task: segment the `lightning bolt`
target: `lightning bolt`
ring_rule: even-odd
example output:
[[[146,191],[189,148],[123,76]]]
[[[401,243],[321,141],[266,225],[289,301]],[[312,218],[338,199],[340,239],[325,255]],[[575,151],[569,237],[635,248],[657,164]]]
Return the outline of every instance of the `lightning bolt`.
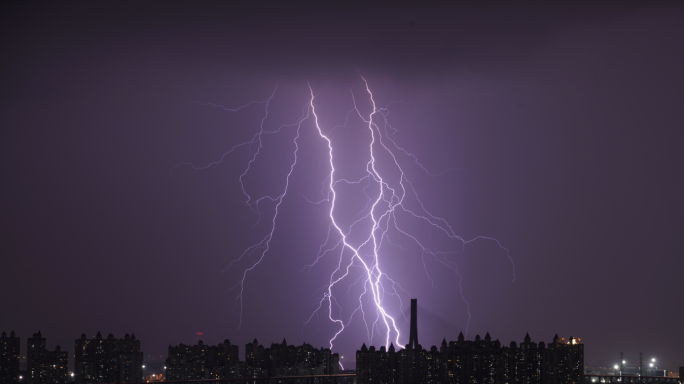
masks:
[[[327,204],[329,220],[328,234],[314,261],[303,268],[310,270],[326,257],[337,255],[336,266],[305,325],[309,323],[320,311],[326,311],[328,320],[338,328],[328,342],[332,350],[335,341],[356,317],[361,316],[371,341],[378,332],[387,347],[392,343],[402,348],[402,336],[395,317],[402,312],[404,299],[411,296],[397,281],[384,272],[384,266],[396,261],[382,251],[385,244],[403,248],[400,244],[401,238],[418,247],[427,278],[435,285],[426,264],[428,258],[450,269],[457,276],[460,295],[468,314],[467,335],[470,319],[470,309],[462,289],[462,276],[455,261],[449,257],[459,250],[440,250],[434,243],[430,244],[413,233],[406,221],[435,231],[464,249],[466,245],[481,240],[491,241],[504,251],[512,267],[512,280],[515,281],[515,265],[507,249],[495,238],[484,236],[466,239],[456,234],[447,220],[428,211],[415,189],[405,169],[406,161],[415,165],[431,177],[438,177],[448,170],[437,173],[430,172],[413,153],[398,145],[393,136],[396,131],[389,123],[390,105],[378,107],[367,80],[360,76],[370,112],[363,113],[352,90],[353,108],[347,112],[345,123],[326,130],[319,121],[319,108],[313,88],[308,83],[309,99],[302,107],[302,113],[296,121],[273,130],[265,130],[265,123],[269,118],[269,108],[278,86],[265,101],[252,101],[237,108],[229,108],[211,103],[198,103],[232,112],[263,105],[264,113],[258,131],[250,140],[235,145],[216,161],[199,167],[189,163],[180,163],[171,169],[184,165],[197,169],[204,169],[220,164],[231,154],[241,148],[249,148],[248,161],[239,178],[246,205],[259,217],[267,210],[273,210],[267,233],[227,266],[226,270],[239,263],[248,263],[242,271],[236,303],[239,307],[240,328],[242,324],[244,284],[249,274],[263,262],[270,248],[271,241],[276,230],[280,208],[289,190],[291,177],[297,165],[301,131],[306,128],[303,122],[310,122],[327,151],[328,174],[322,192],[324,198],[319,201],[307,200],[313,204]],[[284,186],[278,194],[253,197],[247,191],[245,178],[250,172],[255,161],[262,153],[264,136],[282,134],[291,130],[292,159],[284,179]],[[369,139],[367,150],[368,158],[361,176],[352,180],[339,177],[336,167],[335,146],[330,134],[337,128],[346,128],[350,118],[358,117],[363,123]],[[351,223],[344,224],[339,214],[344,210],[339,200],[342,185],[360,188],[367,199],[365,206]],[[335,295],[344,282],[348,285],[347,294],[351,295],[352,287],[361,285],[363,290],[358,297],[358,306],[350,308],[351,314],[345,319]]]

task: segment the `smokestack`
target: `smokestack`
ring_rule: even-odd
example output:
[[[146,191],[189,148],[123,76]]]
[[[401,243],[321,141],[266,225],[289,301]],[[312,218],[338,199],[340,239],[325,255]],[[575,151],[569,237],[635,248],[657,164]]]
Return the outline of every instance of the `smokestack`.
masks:
[[[410,334],[408,346],[410,346],[414,349],[418,348],[417,324],[417,299],[411,299],[411,315]]]

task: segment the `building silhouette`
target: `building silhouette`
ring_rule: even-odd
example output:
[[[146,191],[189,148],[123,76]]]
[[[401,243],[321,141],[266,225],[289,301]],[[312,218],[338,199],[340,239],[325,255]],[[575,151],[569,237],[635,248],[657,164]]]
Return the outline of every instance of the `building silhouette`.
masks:
[[[140,350],[140,341],[133,335],[126,334],[123,339],[115,339],[111,333],[105,340],[99,331],[94,339],[89,339],[83,334],[80,338],[75,340],[75,364],[74,379],[77,384],[94,383],[118,383],[141,382],[143,378],[143,354]]]
[[[174,347],[169,344],[168,351],[168,356],[166,360],[166,380],[223,379],[241,377],[242,372],[238,356],[239,350],[239,346],[231,344],[229,339],[215,346],[205,345],[200,339],[197,344],[192,346],[183,344]]]
[[[307,376],[339,373],[339,355],[326,348],[317,349],[310,345],[305,343],[301,346],[288,345],[285,339],[281,344],[272,343],[270,347],[265,347],[256,340],[245,345],[245,361],[240,361],[238,357],[238,346],[231,344],[229,340],[215,346],[207,346],[200,340],[197,345],[190,346],[183,344],[174,347],[169,346],[165,376],[167,380],[190,380],[213,379],[248,378],[264,378],[280,376]]]
[[[46,349],[46,340],[40,332],[34,333],[32,337],[27,340],[27,366],[26,379],[29,384],[61,384],[66,383],[68,370],[68,355],[67,351],[62,351],[58,345],[53,352]]]
[[[279,344],[273,342],[269,348],[262,347],[255,338],[252,343],[246,344],[245,365],[244,373],[246,377],[251,377],[255,378],[262,377],[339,374],[339,354],[331,352],[329,348],[316,349],[312,345],[304,343],[300,346],[288,345],[285,339]]]
[[[15,384],[19,382],[20,368],[20,339],[13,330],[9,336],[3,331],[0,337],[0,384]]]
[[[584,383],[584,355],[583,346],[579,339],[571,338],[566,341],[555,336],[552,342],[547,345],[543,342],[533,343],[528,333],[520,345],[512,341],[509,346],[502,346],[498,340],[492,340],[488,332],[483,339],[478,335],[472,340],[466,340],[461,332],[457,340],[448,343],[444,338],[439,349],[435,345],[426,351],[417,341],[416,300],[412,299],[411,335],[405,348],[397,350],[392,343],[387,350],[384,346],[377,350],[372,345],[369,349],[364,343],[356,355],[357,383],[437,383],[520,384],[577,384]]]

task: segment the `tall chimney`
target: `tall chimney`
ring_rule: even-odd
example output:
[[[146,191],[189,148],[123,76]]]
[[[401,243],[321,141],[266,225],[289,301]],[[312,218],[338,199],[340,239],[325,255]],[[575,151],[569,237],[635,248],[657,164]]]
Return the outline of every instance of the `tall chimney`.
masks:
[[[414,349],[418,348],[417,324],[417,299],[411,299],[411,315],[410,334],[409,341],[408,345],[410,345]]]

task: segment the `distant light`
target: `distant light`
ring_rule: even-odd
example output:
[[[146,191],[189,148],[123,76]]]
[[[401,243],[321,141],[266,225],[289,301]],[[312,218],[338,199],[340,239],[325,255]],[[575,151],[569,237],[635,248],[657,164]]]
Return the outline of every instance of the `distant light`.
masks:
[[[73,372],[70,374],[72,378],[73,376],[74,378],[74,373]]]
[[[626,361],[624,360],[623,359],[622,364],[626,364]]]
[[[164,365],[164,369],[167,369],[166,365],[165,367]]]
[[[653,367],[655,365],[652,363],[650,363],[650,367]]]
[[[142,368],[145,368],[145,365],[142,365]]]
[[[23,376],[19,376],[19,379],[22,380],[23,378]]]
[[[197,332],[196,335],[203,335],[203,333],[201,332]]]
[[[652,358],[652,362],[655,362],[657,360],[654,358]]]
[[[614,366],[615,371],[616,370],[620,367],[616,364],[615,366]]]

